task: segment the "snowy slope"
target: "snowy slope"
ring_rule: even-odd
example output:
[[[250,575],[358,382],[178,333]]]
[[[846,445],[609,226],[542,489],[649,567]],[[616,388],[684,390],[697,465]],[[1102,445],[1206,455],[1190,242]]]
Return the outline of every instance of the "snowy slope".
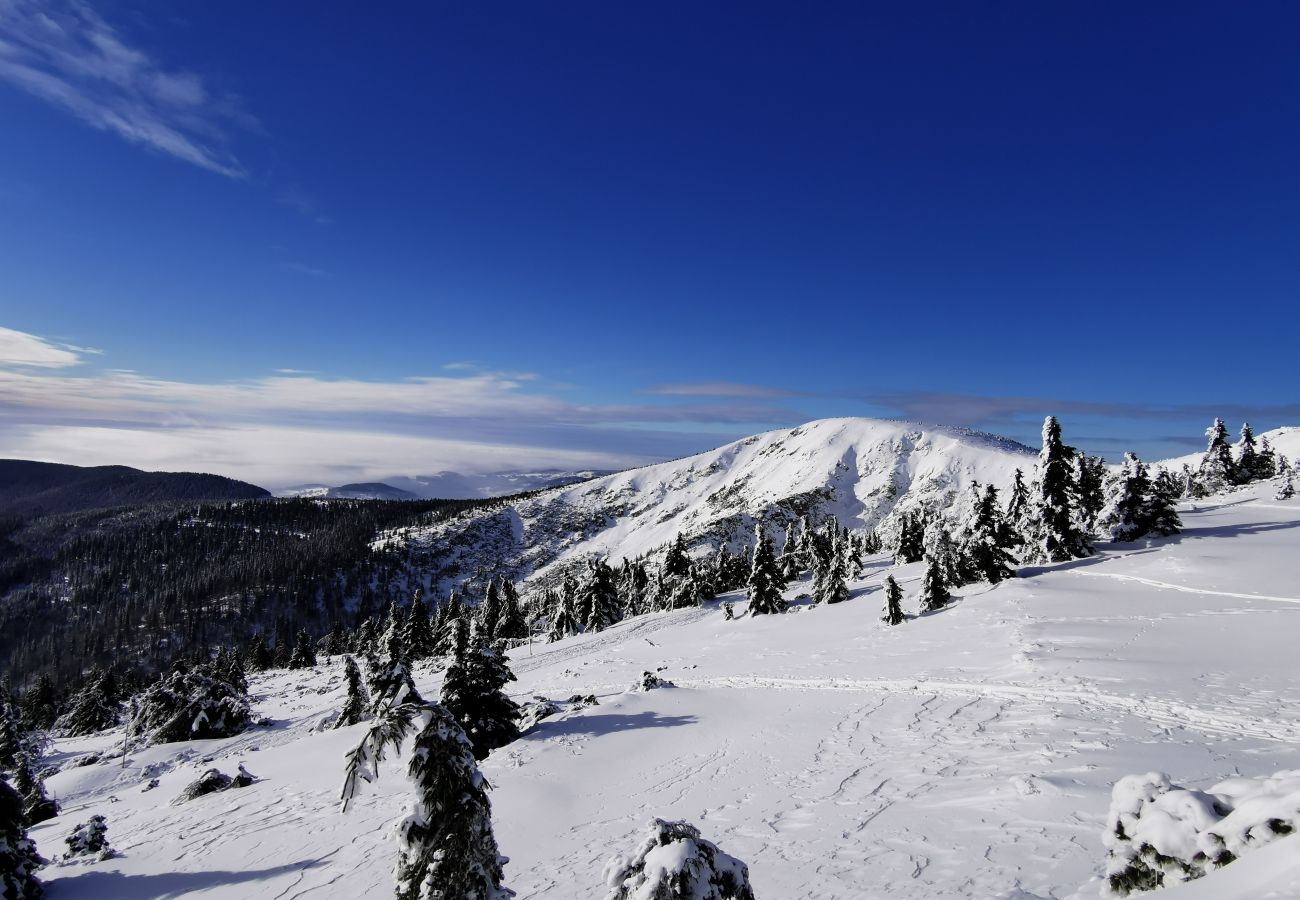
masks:
[[[763,433],[689,458],[618,473],[515,502],[497,510],[471,513],[448,524],[393,536],[426,548],[430,559],[455,562],[450,577],[502,566],[519,578],[595,554],[618,560],[649,553],[670,543],[679,532],[692,539],[749,544],[755,517],[781,522],[808,512],[815,521],[830,515],[852,528],[889,527],[894,511],[925,506],[947,508],[972,481],[1008,486],[1016,468],[1031,469],[1037,458],[1032,450],[1007,439],[971,431],[861,418],[822,419],[797,428]]]
[[[845,604],[727,622],[717,606],[636,618],[603,633],[513,651],[517,698],[595,693],[601,705],[553,718],[485,762],[508,881],[522,899],[602,898],[601,867],[610,855],[628,849],[650,816],[689,818],[713,841],[749,864],[759,898],[777,900],[1095,897],[1104,859],[1100,835],[1113,783],[1125,774],[1160,770],[1189,787],[1300,766],[1300,671],[1293,662],[1300,619],[1300,503],[1272,501],[1272,485],[1263,485],[1185,510],[1186,532],[1174,538],[1105,547],[1095,559],[1025,570],[1016,581],[966,590],[952,608],[889,629],[879,622],[881,581],[888,570],[903,582],[913,612],[920,566],[890,569],[878,558]],[[228,900],[390,896],[394,848],[390,826],[401,817],[408,788],[397,760],[346,817],[335,806],[344,753],[359,729],[314,733],[312,727],[339,708],[342,685],[338,664],[256,678],[257,708],[275,723],[231,740],[155,747],[120,761],[67,769],[49,780],[67,811],[33,832],[50,856],[79,818],[103,812],[122,859],[45,870],[53,900],[188,897]],[[1172,900],[1295,896],[1300,846],[1290,838],[1169,895]],[[248,788],[169,806],[183,786],[211,764],[232,772],[240,760],[262,781]],[[626,690],[644,670],[661,666],[677,687],[641,693]],[[111,735],[57,743],[59,759],[116,745]],[[428,668],[419,673],[420,688],[435,696],[440,676]]]
[[[1257,434],[1256,441],[1267,438],[1276,453],[1284,456],[1293,463],[1300,459],[1300,427],[1292,426],[1285,426]],[[1180,471],[1184,463],[1196,468],[1200,463],[1204,454],[1204,449],[1193,453],[1161,461],[1156,464],[1175,472]],[[1230,430],[1230,434],[1235,442],[1237,433]]]

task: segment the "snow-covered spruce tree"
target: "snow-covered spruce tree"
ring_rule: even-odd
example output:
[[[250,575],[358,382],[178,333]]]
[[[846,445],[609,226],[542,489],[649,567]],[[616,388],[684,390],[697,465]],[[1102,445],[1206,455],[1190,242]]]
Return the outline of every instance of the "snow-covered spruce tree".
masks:
[[[253,636],[249,643],[247,657],[247,667],[253,671],[264,671],[270,668],[273,662],[272,655],[266,644],[263,634],[258,633]]]
[[[442,703],[462,727],[470,741],[476,759],[484,759],[492,750],[512,742],[518,738],[518,705],[504,693],[503,687],[516,678],[509,668],[503,647],[489,642],[485,632],[477,631],[471,644],[467,628],[458,631],[452,660],[445,673],[442,691]]]
[[[528,625],[521,608],[519,595],[514,584],[502,575],[500,582],[500,591],[502,602],[502,614],[497,628],[496,637],[500,639],[511,640],[525,640],[529,637],[530,631]]]
[[[1199,470],[1193,468],[1187,463],[1183,463],[1180,480],[1182,488],[1180,496],[1186,499],[1202,498],[1207,493],[1200,481]]]
[[[72,699],[68,711],[55,724],[67,736],[75,737],[88,735],[115,726],[118,722],[118,705],[116,697],[111,695],[113,680],[101,670],[95,670],[90,673],[81,689]]]
[[[706,588],[698,574],[698,569],[692,561],[687,567],[685,575],[669,582],[670,590],[666,602],[666,608],[672,610],[699,607],[706,592]]]
[[[887,577],[885,585],[885,613],[881,620],[889,625],[903,624],[904,618],[901,606],[902,596],[902,589],[891,575]]]
[[[667,579],[676,580],[684,578],[688,575],[691,561],[691,557],[687,548],[683,534],[679,532],[665,554],[662,566],[662,571]]]
[[[628,616],[634,616],[643,614],[649,611],[647,604],[647,594],[649,586],[649,576],[643,563],[625,559],[620,573],[619,582],[620,592],[626,605]]]
[[[358,666],[353,656],[346,656],[344,663],[344,675],[347,686],[347,694],[342,708],[332,727],[336,729],[353,725],[370,718],[370,701]]]
[[[219,651],[213,663],[213,671],[215,675],[243,692],[248,691],[248,682],[244,664],[239,654],[232,649],[223,647]],[[111,694],[115,695],[117,689],[113,688]]]
[[[1029,525],[1032,518],[1032,504],[1029,491],[1024,481],[1022,469],[1017,468],[1014,474],[1013,483],[1010,489],[1005,515],[1005,519],[1023,538],[1029,529]]]
[[[1091,548],[1086,534],[1075,520],[1072,497],[1075,491],[1072,461],[1074,451],[1062,443],[1060,426],[1054,416],[1047,416],[1043,428],[1043,445],[1039,457],[1038,492],[1033,529],[1034,543],[1030,555],[1039,562],[1059,562],[1090,555]]]
[[[28,837],[25,826],[23,804],[19,794],[6,782],[0,779],[0,896],[7,900],[40,900],[44,895],[44,890],[35,873],[47,862],[37,852],[35,844]]]
[[[1208,443],[1207,449],[1201,461],[1198,472],[1198,481],[1202,489],[1207,493],[1219,492],[1236,483],[1237,473],[1228,439],[1228,433],[1222,418],[1216,418],[1206,432]]]
[[[1151,485],[1146,465],[1133,453],[1127,452],[1120,472],[1109,487],[1107,503],[1098,520],[1098,526],[1112,541],[1125,542],[1135,541],[1149,532],[1148,511]]]
[[[581,598],[580,607],[584,612],[585,618],[581,623],[587,633],[602,631],[618,622],[622,615],[614,573],[604,560],[594,559],[588,561],[586,575],[579,589]]]
[[[309,633],[305,629],[298,632],[292,653],[289,660],[288,668],[293,669],[313,668],[317,663],[314,643]]]
[[[408,773],[416,794],[398,832],[399,852],[394,874],[397,900],[508,900],[515,894],[503,885],[503,867],[509,860],[500,854],[492,831],[489,785],[479,771],[469,739],[450,712],[440,704],[412,700],[386,711],[348,756],[342,795],[342,811],[346,813],[362,782],[375,781],[388,749],[397,750],[409,734],[416,732]]]
[[[920,561],[924,555],[924,539],[926,523],[921,513],[903,513],[899,519],[899,528],[896,547],[894,555],[897,564],[913,563]]]
[[[1015,576],[1015,558],[1013,551],[1021,542],[1018,533],[1004,521],[998,499],[998,490],[992,485],[987,485],[984,489],[969,527],[964,556],[976,578],[994,585]]]
[[[1266,480],[1274,477],[1278,474],[1277,455],[1273,449],[1266,435],[1265,436],[1260,439],[1254,476],[1254,480]]]
[[[1160,469],[1151,483],[1151,489],[1144,515],[1149,533],[1166,536],[1181,532],[1182,524],[1176,505],[1182,489],[1178,479],[1165,469]]]
[[[426,659],[433,655],[435,640],[434,632],[428,609],[421,596],[421,592],[417,590],[414,594],[411,604],[405,619],[402,640],[410,659],[414,661]]]
[[[803,550],[803,542],[799,533],[799,521],[795,520],[788,524],[782,551],[778,561],[782,574],[783,579],[788,583],[798,578],[801,573],[805,570],[806,566]]]
[[[29,827],[57,816],[60,810],[59,804],[47,794],[42,776],[34,770],[30,757],[24,753],[19,756],[14,773],[13,786],[22,799],[24,820]]]
[[[454,650],[455,638],[460,623],[463,619],[468,624],[469,612],[457,594],[453,591],[441,609],[440,624],[437,630],[435,651],[437,655],[442,656],[450,655]]]
[[[756,528],[756,540],[747,587],[748,593],[748,608],[750,615],[785,613],[788,605],[781,594],[781,579],[772,545],[760,523]]]
[[[42,672],[37,678],[34,685],[24,693],[21,705],[23,722],[32,730],[45,730],[52,727],[58,716],[58,696],[52,680],[48,674]]]
[[[251,713],[247,694],[212,673],[210,667],[196,666],[188,670],[172,672],[143,692],[132,703],[133,710],[126,727],[128,735],[145,739],[150,743],[167,743],[179,741],[227,737],[242,732],[249,724]]]
[[[548,642],[554,642],[579,633],[581,629],[574,613],[572,596],[562,593],[557,599],[554,612],[548,627],[547,638]]]
[[[927,565],[920,596],[920,608],[922,612],[931,612],[945,607],[951,599],[951,595],[944,580],[942,568],[936,560],[932,558],[927,560]]]
[[[1252,428],[1249,422],[1244,422],[1241,428],[1239,440],[1236,446],[1235,469],[1237,482],[1243,484],[1254,480],[1258,477],[1259,465],[1257,442]]]
[[[1095,525],[1098,517],[1106,505],[1106,483],[1108,468],[1103,458],[1080,453],[1076,456],[1075,473],[1076,497],[1079,517],[1086,529],[1091,530]]]
[[[974,567],[952,540],[951,530],[946,523],[940,522],[929,533],[931,537],[926,555],[927,560],[932,560],[939,568],[944,584],[950,587],[957,587],[968,583],[974,576]]]
[[[1275,494],[1275,499],[1280,500],[1287,500],[1292,499],[1295,495],[1293,472],[1292,467],[1288,466],[1283,470],[1278,489]]]
[[[840,546],[832,546],[824,565],[817,587],[816,602],[828,604],[840,603],[849,600],[849,591],[846,583],[847,565]]]
[[[0,701],[0,769],[12,769],[16,764],[17,758],[23,750],[22,731],[19,712],[13,704],[6,702]]]
[[[106,817],[102,815],[94,815],[85,823],[79,823],[65,840],[67,848],[61,858],[66,861],[81,857],[92,857],[101,861],[109,859],[117,855],[108,842]]]
[[[605,865],[604,875],[609,892],[605,900],[755,900],[746,864],[724,852],[713,843],[703,838],[696,827],[684,821],[667,821],[655,818],[648,825],[644,839],[632,854],[616,856]]]
[[[476,625],[478,631],[485,633],[489,639],[495,639],[503,610],[502,601],[497,581],[495,578],[489,580],[488,587],[484,599],[479,608]]]
[[[400,630],[389,629],[383,654],[370,678],[371,711],[374,716],[380,716],[384,709],[402,704],[410,696],[418,696],[411,673],[409,660]],[[463,624],[465,619],[458,620]]]

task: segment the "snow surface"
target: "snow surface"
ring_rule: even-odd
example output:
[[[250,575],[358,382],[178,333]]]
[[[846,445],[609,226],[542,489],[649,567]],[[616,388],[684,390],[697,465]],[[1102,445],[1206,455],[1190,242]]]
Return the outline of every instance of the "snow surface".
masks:
[[[915,613],[922,566],[893,567],[876,557],[844,604],[726,622],[718,605],[632,619],[605,632],[512,651],[517,700],[595,694],[599,705],[569,704],[484,762],[508,883],[522,899],[600,897],[606,861],[634,850],[650,817],[690,821],[723,850],[748,864],[758,898],[957,898],[1019,900],[1098,896],[1106,863],[1102,836],[1113,785],[1126,775],[1160,770],[1184,786],[1206,789],[1234,775],[1254,777],[1300,767],[1300,669],[1295,664],[1300,612],[1300,501],[1272,501],[1275,485],[1265,484],[1183,509],[1183,535],[1103,548],[1096,558],[1022,570],[1022,579],[960,590],[954,606],[892,628],[881,626],[882,580],[891,571],[907,591],[906,610]],[[166,745],[58,773],[48,783],[65,813],[32,830],[45,856],[54,857],[74,824],[102,812],[119,859],[43,870],[52,898],[349,898],[392,895],[393,831],[410,797],[402,760],[392,761],[345,816],[336,807],[345,753],[364,727],[316,731],[343,703],[342,665],[336,658],[316,669],[255,676],[254,707],[274,723],[231,739]],[[1168,890],[1171,900],[1300,897],[1300,841],[1288,836],[1197,882]],[[184,786],[211,766],[231,774],[242,761],[258,782],[172,807]],[[56,742],[58,763],[119,746],[120,733]],[[628,691],[644,672],[661,666],[675,689]],[[436,697],[441,675],[427,667],[416,672],[420,690]],[[628,474],[647,492],[672,469]],[[983,481],[1005,451],[987,447],[988,468],[970,468]],[[908,478],[924,470],[923,453],[906,454]],[[756,454],[753,443],[719,451],[721,459]],[[793,602],[809,585],[795,583],[786,594]],[[834,426],[817,443],[834,444]]]

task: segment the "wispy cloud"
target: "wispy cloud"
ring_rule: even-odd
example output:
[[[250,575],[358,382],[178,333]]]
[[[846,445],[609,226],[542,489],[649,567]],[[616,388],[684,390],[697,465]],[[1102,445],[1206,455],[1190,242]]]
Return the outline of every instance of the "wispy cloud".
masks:
[[[100,351],[67,344],[54,342],[16,330],[0,327],[0,366],[44,369],[73,367],[80,364],[84,354],[95,354]]]
[[[722,381],[686,383],[656,385],[646,390],[647,394],[666,396],[730,397],[769,398],[778,398],[799,396],[799,392],[774,387]]]
[[[322,211],[316,198],[300,187],[295,185],[290,185],[279,192],[276,196],[276,202],[298,213],[316,224],[323,225],[333,224],[333,219]]]
[[[1059,416],[1070,415],[1111,419],[1176,421],[1221,416],[1233,419],[1264,417],[1283,420],[1300,418],[1300,403],[1248,405],[1237,403],[1159,404],[1113,401],[1097,402],[1029,396],[996,396],[927,391],[865,392],[856,396],[870,405],[889,410],[904,418],[936,423],[982,427],[994,427],[1024,422],[1050,414]]]
[[[319,278],[326,278],[333,277],[331,272],[299,262],[290,262],[284,264],[285,269],[301,274]]]
[[[257,126],[234,95],[214,93],[197,73],[168,68],[126,40],[88,4],[79,0],[0,0],[0,79],[72,115],[93,128],[113,133],[127,140],[230,178],[243,179],[246,172],[228,147],[231,129]]]

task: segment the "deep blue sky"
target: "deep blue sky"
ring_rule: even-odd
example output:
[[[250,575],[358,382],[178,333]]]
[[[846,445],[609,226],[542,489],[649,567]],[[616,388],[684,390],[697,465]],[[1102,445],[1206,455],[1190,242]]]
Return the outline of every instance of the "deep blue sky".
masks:
[[[1300,273],[1300,5],[1083,3],[765,4],[401,4],[378,16],[350,3],[95,2],[89,11],[51,0],[22,0],[0,26],[0,327],[100,351],[56,375],[100,382],[106,369],[128,369],[174,393],[265,379],[281,368],[308,371],[313,379],[400,385],[409,377],[531,377],[489,390],[544,401],[516,434],[517,408],[445,411],[328,409],[264,411],[264,420],[343,430],[476,440],[646,458],[700,448],[727,436],[823,415],[903,415],[985,427],[1033,442],[1044,411],[1061,415],[1069,438],[1108,455],[1130,446],[1150,456],[1186,451],[1215,411],[1265,427],[1300,421],[1294,334]],[[9,412],[29,440],[4,448],[86,461],[85,434],[36,440],[70,424],[151,430],[248,420],[168,395],[164,409],[98,421],[94,408]]]

